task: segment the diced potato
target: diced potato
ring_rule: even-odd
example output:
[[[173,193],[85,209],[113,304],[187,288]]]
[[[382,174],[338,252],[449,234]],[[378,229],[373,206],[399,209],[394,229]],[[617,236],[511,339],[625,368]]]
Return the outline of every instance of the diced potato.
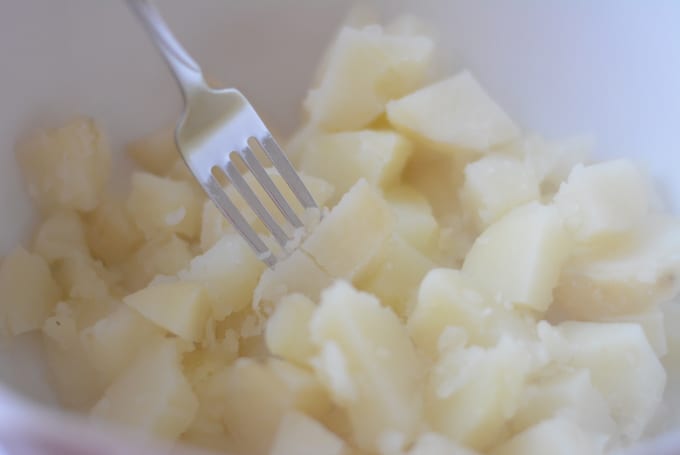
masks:
[[[122,262],[134,253],[134,252],[143,242],[143,235],[130,216],[121,200],[110,197],[104,199],[91,213],[87,214],[85,230],[88,245],[94,257],[109,265],[117,264]]]
[[[44,258],[48,263],[52,263],[57,260],[68,257],[72,255],[89,255],[88,247],[86,243],[84,229],[80,218],[77,213],[70,211],[60,211],[51,214],[41,225],[35,235],[33,241],[33,251]]]
[[[463,171],[466,160],[442,154],[424,153],[419,148],[406,166],[403,177],[404,182],[424,195],[431,206],[433,215],[440,222],[446,217],[459,212],[461,207],[457,195],[464,180],[464,175]]]
[[[111,159],[108,143],[102,132],[91,118],[77,118],[60,128],[40,131],[17,148],[17,159],[27,183],[28,193],[37,205],[44,210],[59,208],[83,211],[90,211],[96,207],[109,178]]]
[[[521,141],[522,154],[527,165],[531,167],[542,186],[542,190],[555,191],[559,188],[560,184],[565,181],[574,166],[586,163],[589,159],[593,145],[592,140],[586,137],[575,137],[562,140],[549,142],[537,136],[533,135],[525,138]]]
[[[625,322],[637,324],[642,328],[650,344],[659,358],[665,356],[668,350],[667,341],[667,334],[665,329],[664,314],[662,310],[658,308],[654,308],[644,312],[639,313],[602,318],[601,322]]]
[[[531,203],[514,210],[492,225],[478,237],[465,259],[462,271],[479,288],[494,298],[500,304],[533,309],[539,311],[545,311],[552,302],[552,292],[558,281],[562,267],[570,252],[570,240],[562,225],[561,218],[554,207]]]
[[[491,147],[507,142],[518,136],[518,129],[507,115],[489,96],[469,72],[463,71],[457,75],[433,84],[387,104],[387,113],[389,121],[397,130],[415,138],[424,144],[445,153],[456,154],[460,149],[484,151]]]
[[[127,145],[126,150],[128,154],[134,161],[138,165],[144,170],[160,176],[166,175],[171,170],[179,155],[175,140],[175,133],[173,128],[166,128],[155,132],[149,135],[136,140]]]
[[[556,455],[603,455],[603,449],[601,440],[598,436],[587,433],[580,427],[566,419],[557,418],[544,421],[515,436],[507,442],[491,451],[491,455],[544,455],[548,453]]]
[[[282,418],[275,438],[271,449],[269,455],[341,455],[345,454],[346,446],[343,440],[322,426],[321,424],[302,413],[293,411],[288,413]]]
[[[271,353],[284,359],[302,366],[307,365],[310,358],[315,354],[316,350],[310,339],[309,325],[316,306],[310,299],[300,294],[292,294],[281,299],[267,322],[265,337],[267,345]]]
[[[320,177],[334,185],[336,192],[336,200],[350,189],[359,179],[363,178],[373,186],[385,188],[397,182],[412,151],[412,146],[410,142],[397,133],[390,131],[363,130],[323,135],[317,137],[308,143],[307,148],[300,161],[300,169],[307,174]]]
[[[346,27],[341,30],[328,55],[325,73],[322,77],[319,87],[310,91],[305,103],[311,122],[326,131],[354,130],[366,126],[383,112],[388,101],[404,96],[425,83],[433,50],[433,44],[430,38],[419,36],[397,36],[384,34],[379,26],[371,26],[359,30]]]
[[[503,334],[510,334],[516,337],[526,337],[529,333],[528,326],[519,315],[501,306],[493,304],[489,299],[472,286],[470,282],[459,271],[451,269],[433,269],[425,276],[420,285],[416,306],[408,319],[409,332],[416,345],[435,359],[440,349],[440,339],[447,327],[455,327],[464,330],[467,343],[487,347],[494,346]]]
[[[680,289],[680,226],[676,220],[657,220],[650,218],[631,240],[601,253],[589,252],[576,256],[566,264],[555,292],[555,306],[566,319],[589,320],[646,311],[658,303],[673,298]]]
[[[565,418],[582,428],[605,435],[616,433],[616,425],[610,414],[609,407],[602,394],[593,386],[589,370],[582,369],[557,375],[539,380],[529,385],[523,393],[523,397],[520,401],[521,405],[510,423],[511,428],[513,433],[521,432],[546,420],[557,417]]]
[[[48,265],[40,255],[30,253],[19,246],[1,261],[0,269],[0,320],[3,320],[10,334],[16,335],[40,329],[50,314],[60,295],[59,287],[53,278]]]
[[[525,344],[514,341],[508,338],[503,338],[496,347],[486,349],[475,346],[463,349],[454,349],[446,351],[431,370],[426,391],[425,409],[427,418],[433,429],[465,445],[477,450],[487,450],[505,435],[507,420],[514,414],[520,403],[521,393],[525,385],[526,379],[532,365],[532,359]]]
[[[195,342],[201,341],[205,333],[206,325],[211,312],[211,303],[201,284],[185,281],[174,282],[151,285],[124,298],[123,302],[140,313],[146,318],[169,332],[176,335],[185,340]]]
[[[625,442],[635,441],[639,438],[655,412],[661,400],[666,382],[666,372],[656,356],[640,326],[636,324],[620,323],[566,322],[560,325],[559,330],[569,344],[572,351],[569,363],[576,368],[586,368],[590,370],[593,384],[602,394],[609,405],[613,417]]]
[[[136,291],[146,286],[156,275],[173,275],[189,265],[194,256],[188,243],[174,234],[170,234],[150,240],[134,253],[132,257],[122,265],[123,283],[130,292]]]
[[[195,416],[198,406],[197,399],[181,369],[180,356],[185,350],[177,340],[163,339],[144,346],[128,368],[106,391],[104,395],[92,409],[91,415],[96,418],[112,421],[162,438],[175,439],[187,429]]]
[[[487,155],[479,160],[471,163],[465,167],[465,180],[462,190],[462,197],[466,208],[474,213],[478,226],[483,228],[496,221],[515,207],[530,202],[539,200],[540,196],[539,182],[531,169],[519,159],[512,157],[500,155]]]
[[[410,313],[414,305],[418,288],[422,279],[436,264],[400,237],[395,235],[386,244],[384,249],[380,254],[380,264],[375,273],[370,274],[366,279],[359,280],[357,284],[359,288],[373,294],[379,298],[382,304],[393,309],[397,315],[404,318]]]
[[[434,217],[432,208],[425,196],[413,187],[405,185],[401,185],[386,192],[385,197],[396,218],[395,231],[402,238],[426,255],[432,254],[436,248],[439,235],[439,226],[437,221]]]
[[[200,231],[202,199],[193,187],[188,182],[176,181],[142,172],[136,172],[132,175],[131,190],[126,203],[126,208],[147,239],[166,233],[175,233],[189,239],[197,238]]]
[[[313,343],[323,352],[315,362],[315,368],[325,386],[331,390],[336,401],[346,407],[357,446],[367,450],[376,450],[381,436],[387,432],[399,434],[406,443],[414,437],[422,417],[420,393],[421,387],[421,364],[404,326],[390,309],[381,306],[378,300],[372,296],[355,290],[346,282],[338,282],[323,293],[321,303],[314,315],[310,324]]]
[[[302,249],[309,254],[327,272],[334,277],[351,279],[368,272],[367,268],[375,256],[379,253],[390,236],[393,229],[394,219],[389,207],[381,195],[364,180],[359,180],[321,222],[302,244]]]
[[[421,435],[411,449],[409,450],[408,455],[474,455],[477,453],[469,449],[461,446],[457,443],[448,438],[436,433],[426,433]]]
[[[554,199],[557,207],[564,218],[566,226],[578,240],[584,242],[597,240],[601,236],[624,233],[641,223],[644,219],[649,207],[650,189],[645,178],[635,164],[628,160],[622,159],[586,166],[576,166],[569,176],[568,181],[561,186]]]
[[[124,305],[118,305],[110,314],[80,332],[80,337],[86,358],[106,384],[110,384],[114,378],[121,374],[138,352],[141,347],[153,343],[153,339],[159,339],[165,335],[163,330],[143,317],[137,312]]]
[[[221,320],[230,314],[244,308],[251,303],[255,286],[265,266],[256,256],[252,250],[238,234],[225,236],[209,250],[202,255],[195,257],[186,268],[179,272],[179,279],[199,282],[205,287],[212,303],[212,313],[215,320]]]
[[[297,410],[314,417],[322,415],[331,408],[327,395],[315,377],[309,372],[282,361],[271,359],[266,363],[261,363],[252,359],[241,358],[228,368],[222,382],[225,407],[224,422],[228,431],[241,446],[243,452],[256,454],[265,453],[271,446],[282,418],[288,411]]]

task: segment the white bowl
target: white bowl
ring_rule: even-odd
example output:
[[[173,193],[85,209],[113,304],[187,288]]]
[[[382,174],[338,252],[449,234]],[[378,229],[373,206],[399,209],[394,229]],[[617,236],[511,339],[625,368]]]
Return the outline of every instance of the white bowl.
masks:
[[[629,2],[602,0],[598,2],[544,2],[530,1],[484,2],[456,0],[425,1],[385,0],[376,4],[389,15],[402,10],[421,16],[438,28],[441,48],[453,67],[470,67],[488,90],[524,127],[554,138],[584,132],[595,136],[600,157],[629,156],[639,160],[659,180],[672,210],[680,211],[680,179],[673,178],[680,167],[677,135],[680,130],[680,3],[667,1]],[[32,222],[32,213],[14,161],[13,148],[16,139],[34,127],[55,125],[79,112],[94,116],[109,130],[115,146],[152,129],[175,122],[180,108],[179,92],[157,53],[122,1],[62,0],[23,0],[6,3],[0,16],[0,233],[0,256],[23,239]],[[287,133],[295,127],[301,102],[318,59],[349,6],[349,1],[275,0],[158,0],[160,8],[181,39],[211,75],[226,85],[241,88],[272,126]],[[42,403],[54,403],[35,341],[26,336],[25,342],[0,347],[0,382]]]

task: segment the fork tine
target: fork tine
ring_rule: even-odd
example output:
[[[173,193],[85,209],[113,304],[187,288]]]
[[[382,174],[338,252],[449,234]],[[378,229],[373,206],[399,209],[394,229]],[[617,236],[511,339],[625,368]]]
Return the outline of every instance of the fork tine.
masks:
[[[253,151],[250,147],[246,147],[241,151],[241,155],[246,165],[266,192],[273,200],[281,212],[294,228],[299,228],[304,226],[302,222],[260,162],[255,155]]]
[[[309,191],[302,181],[300,177],[268,130],[266,134],[258,139],[263,149],[272,162],[275,167],[293,192],[304,208],[317,208],[317,205]]]
[[[228,162],[225,167],[225,171],[232,184],[238,191],[251,208],[273,235],[281,247],[285,249],[286,245],[290,239],[287,235],[268,211],[261,202],[258,197],[253,191],[235,166],[233,162]]]
[[[256,252],[259,258],[266,263],[269,267],[273,267],[276,262],[276,258],[272,253],[267,246],[246,220],[213,176],[209,176],[208,179],[203,181],[203,187],[207,191],[210,198],[224,216],[230,220],[236,229],[246,241]]]

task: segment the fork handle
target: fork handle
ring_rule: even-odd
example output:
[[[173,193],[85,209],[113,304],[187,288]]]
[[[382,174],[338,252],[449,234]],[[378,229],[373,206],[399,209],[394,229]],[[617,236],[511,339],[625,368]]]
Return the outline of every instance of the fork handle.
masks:
[[[154,5],[149,0],[126,0],[129,6],[142,23],[168,64],[181,88],[185,99],[194,87],[205,85],[201,68],[178,41]]]

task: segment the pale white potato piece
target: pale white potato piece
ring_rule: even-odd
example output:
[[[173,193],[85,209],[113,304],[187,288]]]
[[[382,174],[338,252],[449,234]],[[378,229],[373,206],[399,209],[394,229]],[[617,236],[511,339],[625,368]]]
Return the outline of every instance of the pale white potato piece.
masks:
[[[389,207],[382,196],[363,179],[352,187],[302,244],[302,250],[309,254],[324,270],[334,277],[352,279],[368,272],[367,268],[375,256],[379,253],[390,236],[393,229],[394,219]]]
[[[407,455],[475,455],[477,452],[462,446],[456,442],[440,434],[429,432],[420,436],[413,446],[408,452]]]
[[[307,297],[300,294],[292,294],[280,299],[267,322],[265,333],[265,340],[268,348],[271,353],[293,363],[303,366],[307,365],[309,359],[316,353],[316,348],[310,338],[309,325],[317,305]]]
[[[571,250],[571,244],[558,212],[554,207],[532,203],[516,208],[491,226],[479,236],[466,256],[462,270],[472,283],[496,300],[498,304],[532,309],[538,311],[545,311],[553,301],[552,292],[557,285],[562,267]]]
[[[299,412],[291,411],[282,418],[269,454],[274,455],[345,455],[347,447],[344,441],[315,420]]]
[[[91,417],[112,421],[161,438],[175,439],[188,428],[196,413],[198,406],[197,398],[181,369],[181,355],[186,349],[175,339],[162,339],[144,346],[130,365],[107,389],[103,396],[91,410]]]
[[[420,393],[421,387],[421,364],[404,326],[391,310],[381,306],[378,300],[369,294],[358,292],[345,282],[338,282],[323,293],[321,302],[312,319],[310,326],[313,342],[322,352],[320,357],[315,363],[315,368],[325,386],[332,391],[335,401],[345,407],[351,423],[354,440],[359,448],[375,451],[379,446],[379,439],[385,432],[396,433],[407,442],[414,437],[422,418]]]
[[[594,241],[603,236],[625,233],[642,222],[649,208],[649,198],[651,191],[645,177],[634,163],[626,159],[621,159],[585,166],[577,166],[572,170],[566,183],[563,183],[554,198],[556,206],[564,218],[566,226],[580,242]]]
[[[118,305],[112,312],[92,325],[83,329],[79,334],[84,351],[85,357],[106,384],[110,384],[114,378],[121,374],[138,352],[141,347],[150,344],[164,336],[165,331],[142,316],[137,312],[125,305]]]
[[[530,135],[521,139],[517,145],[525,162],[533,171],[540,183],[544,194],[556,191],[562,182],[566,180],[573,167],[579,164],[586,164],[589,160],[592,153],[593,140],[587,137],[579,136],[553,141],[548,141],[536,135]]]
[[[658,307],[639,313],[601,318],[601,322],[625,322],[638,324],[642,328],[650,344],[659,358],[665,356],[668,350],[667,339],[667,332],[665,328],[664,313],[660,308]]]
[[[388,101],[404,96],[420,86],[426,81],[433,49],[433,44],[430,38],[419,36],[398,36],[384,34],[380,26],[371,26],[361,29],[343,28],[329,52],[325,71],[318,87],[310,91],[304,103],[311,123],[326,131],[354,130],[366,126],[383,112]]]
[[[60,295],[60,290],[51,273],[47,262],[39,255],[30,253],[19,246],[1,261],[0,269],[0,318],[12,336],[40,329],[50,314]]]
[[[160,176],[166,175],[171,170],[179,155],[175,140],[175,133],[174,128],[165,128],[138,139],[128,144],[126,148],[126,152],[139,167],[144,170]]]
[[[533,362],[526,345],[504,337],[497,346],[487,349],[475,346],[462,349],[453,349],[443,353],[430,372],[426,389],[425,410],[427,419],[434,430],[476,450],[487,450],[505,435],[507,422],[518,408],[527,377]]]
[[[102,261],[109,266],[123,262],[143,243],[144,237],[125,207],[123,201],[113,197],[105,197],[101,203],[91,212],[86,215],[85,232],[88,246],[94,257]]]
[[[428,271],[435,267],[435,263],[396,234],[387,242],[379,256],[380,263],[375,272],[356,282],[359,288],[372,294],[379,298],[382,304],[393,309],[397,315],[404,318],[410,313],[415,303],[417,291],[421,281]]]
[[[232,366],[228,367],[222,380],[224,409],[224,422],[228,431],[239,445],[242,451],[248,453],[265,453],[271,446],[282,418],[288,411],[297,410],[314,417],[322,415],[330,409],[330,402],[326,393],[312,373],[279,360],[270,359],[264,364],[250,358],[240,358]]]
[[[317,176],[331,183],[336,189],[336,200],[350,189],[361,177],[373,186],[385,188],[397,182],[413,150],[412,143],[394,131],[362,130],[321,135],[309,141],[300,162],[299,169],[306,174]]]
[[[252,250],[238,234],[225,236],[202,255],[195,257],[186,268],[178,273],[179,279],[199,282],[204,286],[212,302],[212,314],[215,320],[221,320],[230,314],[244,308],[251,303],[255,286],[265,266],[256,256]]]
[[[202,340],[205,333],[206,324],[211,313],[211,303],[207,294],[200,283],[187,281],[177,281],[152,285],[123,298],[123,302],[140,313],[146,318],[169,332],[187,341],[197,342]]]
[[[624,442],[629,443],[638,439],[653,416],[661,400],[666,382],[666,373],[640,326],[636,324],[621,323],[567,322],[560,325],[558,330],[568,343],[571,350],[569,364],[576,368],[586,368],[590,370],[593,385],[600,391],[609,405],[612,416],[618,427]]]
[[[131,189],[126,202],[126,208],[147,239],[155,237],[160,234],[175,233],[189,239],[197,238],[200,232],[202,197],[193,186],[186,182],[172,180],[143,172],[136,172],[132,174]]]
[[[496,221],[512,209],[526,203],[539,200],[540,196],[539,182],[531,169],[521,160],[515,157],[493,154],[484,157],[467,165],[465,169],[465,179],[461,194],[465,208],[475,215],[477,225],[483,228]]]
[[[85,255],[89,255],[88,247],[86,243],[84,227],[78,214],[72,211],[59,211],[53,213],[45,219],[38,229],[33,239],[33,251],[44,258],[47,262],[51,264],[60,259],[76,254]]]
[[[43,210],[49,210],[57,208],[71,209],[81,211],[89,211],[95,208],[108,181],[111,162],[109,144],[103,133],[91,118],[76,118],[60,128],[40,131],[26,141],[20,144],[17,149],[17,160],[27,184],[28,192],[36,205]]]
[[[441,152],[455,154],[462,149],[484,151],[491,147],[507,142],[517,137],[519,133],[518,129],[507,115],[489,96],[468,71],[464,71],[456,75],[425,87],[402,98],[388,103],[386,108],[389,121],[398,130]]]
[[[566,419],[557,418],[544,421],[515,436],[500,446],[491,451],[491,455],[544,455],[548,453],[556,455],[600,455],[604,453],[600,436],[587,433],[584,429]]]
[[[436,249],[439,236],[439,225],[433,214],[432,208],[426,197],[413,187],[406,185],[400,185],[385,191],[385,199],[389,204],[395,216],[395,232],[402,238],[426,255],[432,255]]]

